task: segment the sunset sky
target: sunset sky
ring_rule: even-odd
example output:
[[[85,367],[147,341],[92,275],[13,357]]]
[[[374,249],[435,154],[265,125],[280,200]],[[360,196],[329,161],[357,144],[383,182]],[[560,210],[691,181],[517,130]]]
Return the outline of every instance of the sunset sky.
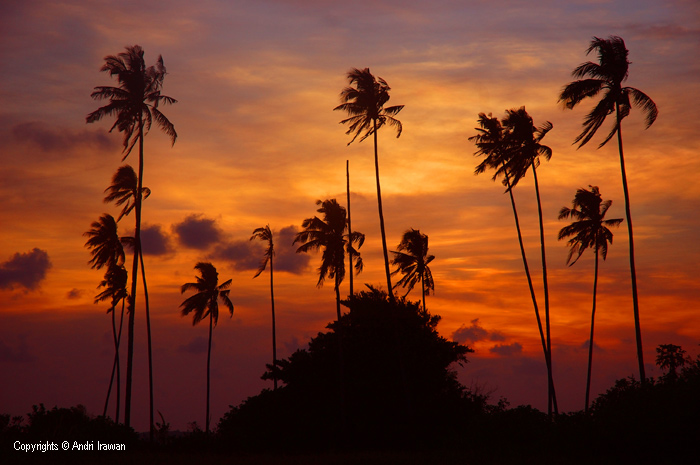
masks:
[[[180,285],[194,280],[197,261],[212,261],[222,280],[232,279],[233,319],[223,312],[214,333],[212,361],[212,420],[272,383],[259,380],[271,358],[269,274],[252,279],[262,255],[262,243],[248,241],[254,229],[269,224],[276,240],[275,285],[279,358],[287,357],[336,318],[333,285],[316,286],[320,254],[295,255],[291,242],[303,219],[317,214],[315,201],[334,198],[346,205],[346,160],[350,160],[353,229],[367,234],[361,251],[366,267],[355,283],[385,287],[371,139],[350,144],[336,106],[350,68],[368,68],[391,85],[391,105],[403,105],[401,138],[390,127],[379,131],[379,156],[388,245],[394,251],[404,231],[414,227],[429,236],[436,295],[427,298],[427,309],[442,316],[439,333],[476,349],[458,375],[467,387],[546,410],[546,371],[508,197],[488,173],[475,177],[474,135],[479,111],[502,117],[507,109],[525,106],[537,125],[549,120],[555,126],[543,141],[555,154],[537,170],[543,203],[551,301],[554,379],[562,411],[583,409],[594,258],[590,250],[572,267],[566,266],[567,245],[557,240],[559,208],[570,205],[577,187],[599,186],[603,198],[614,201],[606,217],[624,218],[624,203],[616,142],[596,150],[610,126],[579,150],[572,144],[593,101],[565,111],[556,99],[582,61],[592,36],[621,35],[631,54],[629,85],[647,93],[659,107],[658,121],[647,131],[638,108],[624,121],[623,132],[634,227],[644,355],[648,377],[662,374],[653,363],[657,344],[681,344],[694,358],[700,350],[700,232],[700,146],[696,115],[700,102],[700,3],[695,0],[529,2],[432,0],[331,2],[318,0],[260,1],[33,1],[0,3],[0,374],[0,413],[27,414],[33,404],[68,407],[82,402],[92,414],[101,414],[112,365],[113,348],[108,305],[92,303],[104,272],[90,269],[83,233],[105,212],[117,216],[120,209],[101,200],[113,174],[122,163],[122,133],[109,133],[112,118],[87,126],[85,116],[103,104],[89,98],[94,86],[118,85],[100,70],[105,57],[139,43],[149,66],[162,54],[168,72],[162,91],[179,102],[161,109],[178,131],[175,145],[155,126],[145,139],[144,184],[152,190],[143,211],[146,270],[151,304],[154,351],[155,407],[175,429],[186,429],[189,421],[204,425],[207,326],[179,316]],[[600,269],[592,389],[599,394],[620,377],[637,375],[626,225],[622,224]],[[536,202],[530,173],[514,191],[540,307],[544,307]],[[136,430],[148,430],[148,386],[142,287],[139,282],[132,416]],[[120,234],[133,234],[133,216],[120,221]],[[136,150],[124,163],[137,164]],[[419,300],[418,288],[408,298]]]

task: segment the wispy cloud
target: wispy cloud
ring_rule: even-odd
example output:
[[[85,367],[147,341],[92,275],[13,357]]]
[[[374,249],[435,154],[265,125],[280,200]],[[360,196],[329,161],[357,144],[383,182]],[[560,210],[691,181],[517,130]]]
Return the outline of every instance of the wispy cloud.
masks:
[[[47,272],[51,267],[51,262],[47,252],[35,247],[32,251],[25,253],[16,253],[7,261],[0,263],[0,289],[13,289],[16,287],[23,287],[28,290],[34,290],[38,288],[40,283],[46,276]]]

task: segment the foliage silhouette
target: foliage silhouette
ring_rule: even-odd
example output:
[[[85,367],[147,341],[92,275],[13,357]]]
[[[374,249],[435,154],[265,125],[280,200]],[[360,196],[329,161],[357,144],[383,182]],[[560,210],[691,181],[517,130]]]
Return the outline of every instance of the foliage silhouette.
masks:
[[[393,444],[410,443],[412,439],[428,442],[465,420],[461,413],[473,406],[467,391],[457,380],[451,365],[467,363],[466,355],[473,351],[466,346],[445,340],[435,330],[440,318],[421,309],[419,304],[400,298],[392,302],[384,292],[371,288],[355,294],[342,302],[350,310],[328,326],[329,332],[320,333],[310,341],[308,349],[299,349],[287,359],[279,360],[277,367],[270,366],[262,378],[270,378],[274,369],[283,385],[276,391],[266,390],[225,414],[217,427],[222,441],[233,441],[242,447],[326,448],[331,447],[379,447]],[[406,410],[400,396],[402,379],[397,362],[399,356],[392,335],[396,329],[403,335],[402,354],[406,362],[408,379],[415,397],[412,414]],[[338,366],[337,361],[341,336],[345,352],[345,364],[342,381],[347,405],[347,425],[342,436],[337,433],[343,429],[336,413],[339,400]],[[279,444],[271,444],[266,440],[270,435],[281,438]],[[269,422],[273,411],[275,422]]]
[[[428,266],[435,257],[432,255],[428,255],[428,236],[412,228],[405,232],[398,246],[398,251],[391,251],[394,256],[391,263],[398,268],[392,272],[392,276],[401,272],[403,276],[394,286],[394,288],[400,286],[407,288],[406,297],[416,284],[420,279],[421,285],[423,310],[426,310],[425,299],[426,292],[434,291],[434,282],[430,268]]]
[[[345,250],[352,250],[352,254],[356,257],[355,268],[357,274],[363,269],[363,263],[358,249],[363,245],[365,238],[364,234],[354,231],[350,237],[346,232],[347,228],[346,211],[334,198],[326,201],[317,200],[316,205],[321,205],[317,212],[322,214],[323,218],[314,217],[303,220],[302,225],[303,230],[296,234],[293,244],[302,243],[297,249],[297,253],[304,253],[323,249],[321,265],[318,270],[319,276],[317,286],[321,287],[326,277],[334,280],[334,287],[336,298],[337,319],[341,319],[340,300],[340,285],[345,275]],[[353,247],[357,243],[357,250]]]
[[[201,275],[196,277],[196,282],[183,284],[181,288],[181,294],[193,289],[197,293],[189,297],[180,305],[182,317],[193,313],[193,326],[209,315],[209,329],[207,363],[206,425],[205,432],[209,434],[210,417],[209,413],[210,403],[210,371],[212,331],[218,320],[218,305],[219,299],[229,311],[232,318],[234,308],[229,296],[230,290],[228,289],[232,281],[231,279],[219,285],[218,280],[218,273],[213,265],[207,262],[200,262],[194,267]]]
[[[343,120],[339,123],[349,125],[346,135],[354,135],[348,146],[359,137],[361,142],[371,135],[374,139],[374,154],[378,209],[387,283],[387,289],[391,298],[393,299],[388,253],[384,221],[379,173],[377,132],[384,125],[394,126],[397,130],[397,139],[402,133],[402,123],[394,117],[403,109],[404,105],[399,105],[385,108],[384,106],[390,99],[389,92],[391,88],[382,77],[375,78],[367,67],[362,70],[353,67],[346,75],[350,85],[342,90],[340,96],[342,103],[333,109],[348,112],[349,118]]]
[[[274,295],[273,272],[273,258],[275,254],[274,252],[273,235],[268,224],[264,227],[261,227],[254,230],[250,240],[256,239],[256,238],[267,242],[268,245],[265,251],[264,258],[254,278],[258,277],[266,268],[269,261],[270,269],[270,289],[271,301],[272,323],[272,365],[275,366],[277,358],[276,353],[276,335],[275,314]],[[275,391],[277,388],[277,378],[273,376],[273,384]]]
[[[571,218],[575,221],[559,230],[558,239],[560,240],[572,237],[568,242],[570,249],[567,259],[567,264],[573,265],[581,256],[587,248],[592,248],[595,255],[593,293],[593,299],[591,315],[591,327],[589,341],[588,363],[585,402],[585,412],[588,412],[590,393],[593,347],[594,327],[596,307],[599,257],[599,251],[604,261],[607,257],[608,243],[612,244],[613,235],[608,226],[619,226],[623,219],[604,219],[607,212],[612,203],[611,200],[603,201],[597,186],[591,186],[591,191],[582,188],[578,189],[572,203],[572,208],[562,207],[558,216],[559,220]],[[575,259],[571,261],[575,254]]]
[[[96,86],[90,97],[96,100],[109,100],[108,104],[99,108],[86,116],[86,123],[92,123],[108,116],[116,116],[116,120],[109,132],[116,128],[124,134],[124,160],[130,154],[137,141],[139,142],[138,194],[134,200],[135,219],[134,250],[128,331],[127,372],[125,404],[125,425],[130,425],[133,360],[133,345],[138,266],[141,249],[140,231],[141,227],[141,195],[143,187],[143,140],[145,133],[149,131],[153,121],[169,136],[173,145],[177,136],[174,126],[158,108],[160,104],[175,104],[177,100],[161,94],[166,71],[162,57],[158,58],[156,64],[147,68],[144,59],[144,50],[138,45],[126,47],[126,51],[116,55],[109,55],[104,58],[105,62],[100,71],[107,72],[112,77],[116,76],[119,86]],[[153,416],[151,407],[150,422],[151,439],[153,436]]]
[[[479,113],[477,135],[470,137],[469,140],[474,142],[477,148],[475,155],[482,155],[486,157],[475,168],[475,175],[483,173],[488,169],[494,169],[495,173],[492,178],[494,182],[499,176],[503,176],[503,183],[510,197],[522,259],[542,344],[547,368],[548,384],[548,413],[552,413],[552,407],[557,410],[556,394],[553,381],[551,355],[548,340],[543,329],[536,297],[523,242],[517,210],[512,189],[513,185],[512,180],[513,176],[519,176],[518,180],[524,175],[529,164],[534,163],[539,153],[539,149],[529,150],[531,157],[529,161],[524,157],[514,157],[519,148],[516,144],[515,150],[512,145],[515,138],[506,130],[498,119],[484,113]],[[535,146],[539,145],[539,141],[535,140]],[[510,173],[513,169],[517,173]]]
[[[672,344],[661,344],[656,349],[657,354],[656,361],[658,367],[669,370],[665,376],[668,380],[674,381],[677,377],[677,370],[692,362],[686,355],[686,351],[680,346]]]
[[[640,322],[633,235],[628,185],[624,159],[621,126],[622,119],[629,115],[632,104],[641,108],[645,115],[647,128],[653,124],[659,114],[654,101],[641,91],[632,87],[623,87],[622,83],[627,80],[629,67],[628,52],[623,39],[617,36],[611,36],[607,39],[594,37],[586,53],[596,52],[598,56],[598,63],[588,62],[580,64],[571,74],[576,78],[590,77],[571,82],[564,87],[558,99],[566,108],[572,109],[587,97],[594,97],[603,92],[602,98],[586,117],[583,124],[584,130],[573,142],[579,143],[579,148],[589,142],[608,116],[615,112],[615,120],[612,130],[599,146],[604,146],[616,133],[617,135],[629,241],[629,254],[638,365],[642,384],[646,380],[644,364]]]

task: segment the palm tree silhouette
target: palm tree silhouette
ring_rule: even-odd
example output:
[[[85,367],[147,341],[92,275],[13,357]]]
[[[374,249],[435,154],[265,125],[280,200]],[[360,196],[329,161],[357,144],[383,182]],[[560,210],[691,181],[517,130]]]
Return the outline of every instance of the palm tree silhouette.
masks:
[[[479,128],[475,128],[478,134],[468,139],[474,142],[478,148],[474,155],[484,155],[485,159],[475,168],[475,174],[481,174],[489,168],[497,171],[492,177],[493,181],[501,174],[504,178],[503,183],[510,197],[522,259],[533,305],[546,363],[548,376],[548,413],[552,414],[552,406],[557,413],[558,409],[553,381],[551,360],[549,348],[543,329],[533,285],[526,256],[516,207],[512,190],[512,175],[508,166],[514,152],[510,146],[510,140],[507,136],[501,123],[497,118],[479,112]],[[512,163],[511,167],[516,168],[519,166]],[[522,173],[521,168],[518,173]]]
[[[89,263],[93,269],[107,268],[104,279],[97,288],[107,288],[95,297],[95,304],[111,298],[112,302],[108,313],[112,313],[112,327],[115,349],[115,355],[110,382],[107,393],[103,415],[105,417],[116,370],[117,378],[117,402],[115,419],[119,422],[120,392],[119,346],[123,317],[123,308],[121,317],[118,336],[116,328],[115,308],[119,301],[127,297],[126,288],[127,273],[124,268],[125,256],[123,244],[129,240],[119,237],[117,223],[111,215],[103,214],[99,219],[91,224],[91,229],[84,234],[88,239],[85,245],[90,251],[92,257]]]
[[[105,191],[107,194],[104,199],[105,203],[113,202],[118,206],[124,205],[117,220],[120,221],[124,216],[128,216],[134,208],[138,190],[138,181],[136,173],[129,164],[119,167],[112,179],[112,184]],[[150,309],[143,256],[143,250],[139,247],[139,256],[141,267],[142,280],[144,285],[144,298],[146,313],[147,337],[149,372],[149,418],[150,422],[149,435],[149,439],[153,441],[155,427],[154,418],[153,379],[152,354],[152,344],[150,318]],[[151,190],[147,187],[141,187],[141,201],[150,196]]]
[[[250,240],[259,239],[267,242],[268,245],[262,261],[254,278],[258,277],[266,268],[269,261],[270,267],[270,287],[272,318],[272,346],[273,356],[272,373],[274,390],[277,390],[277,373],[275,368],[277,363],[276,352],[276,336],[275,315],[274,296],[273,273],[273,258],[275,254],[273,240],[273,234],[268,225],[254,230]]]
[[[130,153],[138,140],[139,146],[139,159],[137,196],[134,200],[134,207],[136,214],[136,223],[134,237],[134,258],[132,272],[132,283],[129,306],[126,396],[125,394],[125,424],[130,427],[130,416],[133,362],[133,345],[138,266],[141,247],[140,237],[141,221],[141,198],[143,175],[143,136],[149,131],[153,121],[170,137],[173,145],[177,136],[174,126],[158,108],[161,103],[166,104],[176,103],[176,99],[160,94],[166,71],[161,55],[154,66],[146,67],[144,59],[144,51],[139,45],[126,47],[126,52],[104,57],[105,63],[99,71],[108,72],[110,76],[116,76],[119,86],[97,86],[90,96],[96,100],[109,100],[108,104],[87,115],[86,122],[90,124],[108,116],[116,116],[116,120],[109,132],[116,128],[124,134],[124,160]],[[151,431],[153,428],[153,421],[151,417]]]
[[[210,416],[210,366],[212,333],[213,327],[217,324],[219,315],[218,306],[219,299],[229,311],[232,318],[234,308],[229,296],[231,279],[219,285],[218,280],[218,273],[213,265],[207,262],[200,262],[193,268],[199,271],[201,276],[196,276],[196,283],[185,283],[181,288],[181,294],[194,289],[197,293],[189,297],[180,305],[182,317],[193,313],[193,327],[209,315],[209,331],[207,365],[207,380],[206,421],[205,432],[209,434]]]
[[[387,287],[391,299],[393,299],[392,289],[383,213],[379,173],[377,130],[386,124],[397,128],[397,139],[402,133],[402,123],[394,117],[405,107],[401,105],[383,108],[390,98],[389,93],[390,88],[384,79],[380,77],[376,78],[371,74],[369,68],[361,70],[353,68],[346,74],[350,85],[342,90],[340,96],[343,103],[334,108],[348,113],[350,117],[339,122],[350,126],[345,134],[354,134],[352,140],[347,144],[349,145],[359,137],[361,142],[372,134],[374,138],[374,153],[378,208],[383,249]]]
[[[612,203],[611,199],[603,201],[597,186],[592,186],[590,191],[583,188],[578,189],[573,200],[573,208],[562,207],[559,214],[559,220],[571,218],[575,221],[560,230],[558,236],[559,240],[571,237],[568,243],[570,249],[567,259],[567,264],[572,265],[578,260],[587,248],[593,248],[595,255],[593,298],[589,346],[587,380],[585,402],[585,412],[588,412],[591,379],[594,327],[597,291],[599,252],[603,259],[607,258],[608,242],[612,245],[613,235],[607,226],[618,226],[624,219],[603,219]],[[575,254],[575,259],[571,261]]]
[[[434,282],[431,271],[428,265],[435,258],[434,255],[428,255],[428,236],[412,228],[405,232],[398,246],[398,251],[392,251],[393,257],[391,263],[398,267],[391,274],[403,273],[403,277],[393,286],[396,287],[401,286],[407,289],[406,296],[412,289],[420,279],[422,295],[423,310],[426,311],[425,298],[426,292],[434,291]]]
[[[346,211],[335,199],[322,201],[317,199],[316,205],[321,205],[317,212],[323,214],[323,219],[316,217],[308,218],[303,221],[302,226],[303,230],[296,234],[293,244],[302,243],[297,249],[296,253],[305,253],[312,250],[316,251],[323,248],[321,265],[318,270],[319,276],[317,286],[321,287],[326,277],[333,279],[335,283],[334,288],[336,296],[337,320],[341,319],[340,304],[340,294],[339,287],[345,276],[345,250],[352,250],[352,254],[356,257],[355,268],[356,274],[362,270],[363,264],[358,250],[364,242],[364,234],[354,231],[349,237],[345,232],[347,228]],[[353,244],[358,244],[356,249]]]
[[[521,178],[525,176],[529,168],[532,168],[533,177],[538,209],[542,267],[543,277],[545,312],[545,332],[548,356],[551,364],[552,357],[549,294],[544,235],[543,219],[539,186],[536,169],[540,163],[539,156],[542,155],[548,162],[553,154],[551,148],[540,143],[543,138],[553,127],[552,123],[548,121],[539,127],[535,127],[533,120],[524,107],[508,110],[502,124],[506,131],[506,144],[509,150],[507,168],[512,175],[510,189],[514,188]],[[554,398],[550,391],[549,400],[553,402]],[[504,171],[506,165],[502,165],[500,169]],[[552,385],[549,390],[554,390]]]
[[[612,130],[598,147],[604,146],[613,136],[617,135],[629,241],[629,253],[637,353],[641,382],[646,382],[644,365],[640,324],[633,236],[633,229],[630,211],[629,193],[624,159],[621,126],[622,119],[629,115],[633,103],[645,113],[646,127],[650,127],[657,118],[658,112],[656,105],[644,92],[632,87],[623,87],[622,83],[627,80],[629,67],[628,52],[623,39],[617,36],[611,36],[607,39],[593,38],[586,54],[596,51],[599,63],[588,62],[580,64],[571,74],[576,78],[587,78],[574,81],[566,85],[558,98],[568,109],[572,109],[587,97],[594,97],[603,92],[602,98],[584,120],[582,133],[573,141],[581,147],[591,140],[608,115],[615,113],[615,120]]]

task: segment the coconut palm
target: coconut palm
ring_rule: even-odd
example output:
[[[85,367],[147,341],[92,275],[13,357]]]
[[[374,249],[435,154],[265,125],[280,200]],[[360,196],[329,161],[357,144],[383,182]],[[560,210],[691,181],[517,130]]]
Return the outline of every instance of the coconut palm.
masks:
[[[474,142],[478,149],[474,154],[486,156],[475,169],[475,174],[480,174],[491,168],[497,172],[491,178],[495,180],[499,175],[503,175],[503,183],[510,197],[521,254],[538,327],[547,367],[548,379],[548,410],[551,415],[552,407],[556,413],[558,409],[553,381],[550,353],[541,320],[533,284],[524,247],[517,210],[512,189],[511,174],[508,164],[514,151],[510,149],[506,133],[501,122],[490,114],[479,113],[479,127],[475,129],[478,134],[468,139]]]
[[[411,229],[405,232],[399,245],[397,251],[391,251],[394,256],[391,263],[398,268],[392,272],[392,276],[399,273],[403,274],[402,278],[394,285],[395,288],[401,286],[407,289],[406,296],[412,290],[416,283],[420,280],[421,286],[423,309],[426,310],[425,299],[426,292],[434,291],[434,282],[431,271],[428,265],[435,258],[434,255],[428,255],[428,236],[420,233],[420,230]]]
[[[337,317],[339,321],[341,316],[340,307],[340,294],[339,287],[345,276],[345,250],[352,250],[352,254],[356,257],[355,270],[357,274],[362,270],[363,264],[358,250],[364,242],[365,236],[361,233],[354,231],[350,237],[346,234],[347,225],[345,208],[338,204],[335,199],[322,201],[317,199],[316,205],[322,205],[317,211],[323,215],[323,219],[316,217],[308,218],[303,221],[302,226],[303,230],[296,234],[293,244],[302,243],[295,252],[302,253],[323,249],[321,265],[318,270],[319,276],[317,286],[321,287],[326,277],[333,279],[335,283],[334,288],[336,296]]]
[[[253,278],[257,278],[266,268],[269,261],[270,267],[270,288],[271,298],[272,320],[272,350],[273,360],[272,368],[273,384],[275,391],[277,388],[277,377],[275,368],[277,363],[276,352],[276,336],[275,315],[274,296],[273,273],[273,258],[275,254],[273,240],[273,234],[268,225],[254,230],[250,240],[257,239],[267,242],[267,247],[265,251],[263,260],[260,265],[257,272]]]
[[[119,167],[112,179],[112,184],[105,191],[107,194],[104,199],[104,203],[113,202],[118,206],[124,205],[117,221],[130,214],[134,210],[139,185],[136,173],[129,164]],[[152,344],[150,318],[150,309],[142,247],[138,251],[141,268],[142,279],[144,286],[144,298],[146,314],[147,338],[149,373],[149,418],[150,422],[149,435],[150,440],[153,441],[155,429],[154,416],[153,379],[152,352]],[[141,187],[141,201],[150,196],[151,190],[147,187]]]
[[[209,413],[210,407],[210,369],[212,333],[213,327],[217,324],[219,315],[218,306],[219,299],[229,311],[232,318],[234,307],[229,297],[231,280],[218,285],[218,272],[212,264],[207,262],[198,262],[194,269],[200,272],[200,276],[196,276],[196,282],[183,284],[181,288],[181,294],[193,289],[197,293],[189,297],[180,305],[182,317],[193,313],[193,326],[208,316],[209,320],[209,329],[207,365],[206,427],[204,432],[209,433],[210,417]]]
[[[350,85],[342,90],[340,96],[343,103],[334,108],[348,113],[350,117],[339,122],[350,126],[345,134],[354,135],[348,146],[359,137],[360,142],[372,135],[374,139],[374,153],[378,208],[385,266],[385,270],[388,290],[392,289],[383,213],[379,173],[377,131],[386,124],[397,128],[397,139],[402,133],[402,123],[394,117],[403,109],[403,105],[383,108],[390,98],[389,93],[390,88],[384,79],[380,77],[376,78],[371,74],[369,68],[361,70],[353,68],[346,74]],[[389,292],[391,299],[393,299],[393,293]]]
[[[540,154],[549,162],[553,153],[550,147],[541,144],[542,139],[553,127],[552,123],[548,121],[539,127],[535,127],[532,117],[526,111],[524,106],[516,110],[512,109],[507,111],[502,123],[506,131],[506,143],[509,152],[507,164],[500,167],[501,171],[507,168],[511,174],[511,189],[515,187],[531,167],[533,176],[538,209],[544,295],[545,313],[545,329],[548,355],[551,364],[552,354],[548,276],[547,271],[542,208],[536,168],[540,165]],[[550,403],[554,398],[550,395]]]
[[[598,63],[588,62],[580,64],[571,74],[576,78],[581,78],[566,85],[558,98],[568,109],[572,109],[585,99],[594,97],[602,92],[602,98],[584,119],[583,132],[573,141],[581,147],[591,140],[608,115],[615,114],[614,123],[610,132],[599,146],[604,146],[613,136],[617,135],[629,241],[629,253],[637,353],[641,382],[646,381],[644,365],[640,324],[632,223],[630,209],[629,193],[624,159],[621,126],[622,119],[629,115],[632,105],[639,107],[645,114],[647,128],[651,126],[657,118],[658,110],[653,100],[640,90],[622,85],[628,78],[628,51],[622,38],[614,36],[605,39],[594,37],[586,53],[596,52],[598,56]]]
[[[109,100],[108,104],[99,108],[86,116],[86,123],[92,123],[109,116],[116,116],[116,120],[110,130],[116,129],[124,134],[124,159],[129,155],[137,141],[139,145],[138,194],[134,200],[135,219],[134,248],[134,258],[132,272],[132,282],[129,306],[126,394],[125,399],[125,424],[130,427],[130,417],[133,359],[133,345],[138,266],[141,247],[140,237],[141,221],[141,198],[143,175],[143,139],[154,121],[170,138],[173,144],[177,136],[174,126],[159,109],[159,104],[176,104],[176,99],[160,94],[166,72],[162,57],[158,58],[156,64],[147,68],[144,59],[144,51],[139,45],[126,47],[126,52],[104,57],[105,63],[100,70],[108,73],[112,77],[116,76],[119,86],[97,86],[90,96],[96,100]]]
[[[585,411],[588,412],[591,378],[594,330],[597,290],[599,253],[605,261],[607,255],[608,243],[612,244],[613,234],[607,227],[618,226],[624,220],[620,219],[603,219],[612,203],[611,199],[603,201],[597,186],[592,186],[590,191],[583,188],[578,189],[573,200],[573,208],[562,207],[559,214],[559,220],[571,218],[574,222],[560,230],[558,236],[559,240],[571,237],[568,243],[570,248],[566,263],[572,265],[578,260],[587,248],[593,249],[595,256],[593,294],[593,298],[589,344],[587,379],[585,402]]]

